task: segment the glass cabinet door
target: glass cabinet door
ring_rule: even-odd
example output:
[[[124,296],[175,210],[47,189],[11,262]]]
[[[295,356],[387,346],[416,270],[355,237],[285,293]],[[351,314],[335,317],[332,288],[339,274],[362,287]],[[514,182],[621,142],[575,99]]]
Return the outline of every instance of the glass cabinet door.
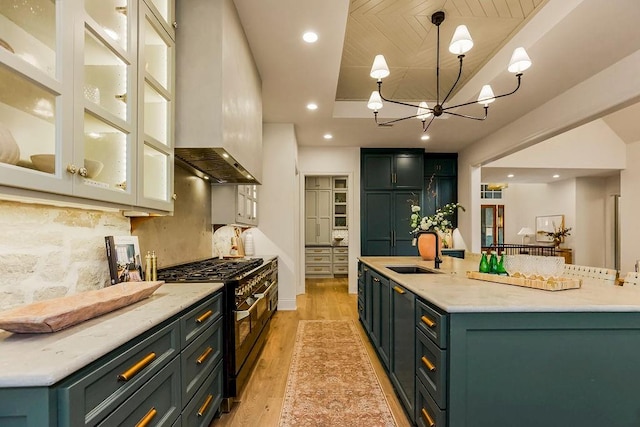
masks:
[[[143,159],[140,180],[138,184],[139,191],[138,204],[142,206],[166,210],[171,208],[173,189],[172,175],[173,161],[174,70],[173,66],[175,53],[174,42],[150,9],[141,2],[141,9],[139,29],[139,71],[138,80],[141,90],[141,99],[139,111],[139,140],[144,141],[140,155]]]
[[[60,1],[44,0],[3,0],[0,4],[0,183],[16,187],[66,194],[71,193],[72,183],[71,176],[64,171],[64,166],[70,159],[72,123],[72,110],[71,106],[73,77],[72,60],[72,27],[71,4]]]
[[[78,177],[74,182],[74,194],[102,200],[131,204],[135,203],[135,125],[137,118],[137,90],[135,54],[130,47],[130,42],[134,36],[130,19],[135,10],[130,8],[127,0],[85,0],[86,18],[83,28],[82,46],[78,50],[83,53],[81,68],[76,69],[76,98],[75,110],[77,126],[72,166]]]

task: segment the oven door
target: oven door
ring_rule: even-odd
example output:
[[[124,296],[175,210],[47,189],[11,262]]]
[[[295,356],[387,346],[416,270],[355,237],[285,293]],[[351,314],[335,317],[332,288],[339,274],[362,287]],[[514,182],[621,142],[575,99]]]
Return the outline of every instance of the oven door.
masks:
[[[235,348],[235,361],[236,373],[240,371],[255,342],[259,336],[263,326],[264,322],[262,318],[266,310],[267,303],[264,297],[258,297],[248,302],[243,303],[239,310],[234,310]]]

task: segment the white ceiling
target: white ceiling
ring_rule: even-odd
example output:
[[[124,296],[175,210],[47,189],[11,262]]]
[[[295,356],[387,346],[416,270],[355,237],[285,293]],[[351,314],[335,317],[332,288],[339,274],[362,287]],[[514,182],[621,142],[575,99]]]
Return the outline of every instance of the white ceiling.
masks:
[[[265,122],[294,123],[298,145],[305,146],[395,147],[423,147],[430,152],[458,152],[637,50],[640,38],[640,1],[636,0],[324,0],[234,0],[263,82],[263,118]],[[490,83],[496,94],[511,91],[516,83],[514,76],[505,69],[514,47],[525,46],[534,65],[523,75],[522,88],[515,94],[492,103],[486,121],[476,121],[453,117],[446,120],[437,119],[429,130],[430,141],[420,141],[422,133],[419,120],[407,120],[387,129],[375,126],[371,111],[366,108],[366,100],[376,84],[368,75],[374,53],[385,53],[392,73],[387,87],[383,85],[383,94],[397,93],[404,97],[427,96],[434,86],[435,42],[430,16],[436,10],[444,10],[448,17],[441,27],[441,67],[449,67],[458,60],[447,49],[453,28],[460,23],[466,23],[475,42],[474,48],[466,54],[462,85],[449,104],[476,100],[481,84]],[[639,106],[632,106],[627,112],[609,117],[604,121],[626,142],[640,141]],[[307,29],[319,33],[319,42],[307,45],[301,37]],[[415,114],[411,111],[394,112],[387,104],[380,115],[390,117]],[[480,114],[482,109],[475,105],[459,113]],[[308,111],[305,107],[311,101],[319,105],[318,111]],[[451,80],[443,70],[441,91],[448,90],[443,83]],[[332,133],[333,140],[323,140],[324,133]]]

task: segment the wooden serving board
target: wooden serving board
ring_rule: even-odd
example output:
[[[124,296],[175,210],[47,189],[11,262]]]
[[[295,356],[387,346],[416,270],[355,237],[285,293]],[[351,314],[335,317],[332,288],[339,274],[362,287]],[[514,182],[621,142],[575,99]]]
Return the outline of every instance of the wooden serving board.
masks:
[[[468,271],[467,276],[468,278],[510,285],[525,287],[550,291],[555,291],[581,288],[582,279],[562,277],[545,280],[537,279],[531,279],[520,277],[503,276],[473,271]]]
[[[124,282],[97,290],[88,291],[68,296],[42,301],[8,310],[0,313],[0,328],[10,332],[21,333],[48,333],[60,330],[137,302],[149,296],[165,282],[163,281],[151,281],[149,282]]]

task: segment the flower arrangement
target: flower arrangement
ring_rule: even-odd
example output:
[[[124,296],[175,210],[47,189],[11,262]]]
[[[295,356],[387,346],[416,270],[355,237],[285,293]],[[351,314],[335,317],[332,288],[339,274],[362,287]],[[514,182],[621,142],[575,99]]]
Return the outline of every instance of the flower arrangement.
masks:
[[[441,208],[437,209],[433,215],[422,217],[420,212],[421,210],[420,206],[410,199],[411,207],[410,225],[412,229],[411,233],[415,234],[421,231],[429,231],[448,232],[452,227],[452,222],[447,218],[451,216],[459,209],[466,211],[464,207],[458,203],[450,203],[445,205]]]
[[[546,232],[547,236],[552,238],[556,246],[559,245],[562,241],[564,237],[571,235],[570,232],[573,228],[567,228],[563,226],[557,228],[552,232]]]

